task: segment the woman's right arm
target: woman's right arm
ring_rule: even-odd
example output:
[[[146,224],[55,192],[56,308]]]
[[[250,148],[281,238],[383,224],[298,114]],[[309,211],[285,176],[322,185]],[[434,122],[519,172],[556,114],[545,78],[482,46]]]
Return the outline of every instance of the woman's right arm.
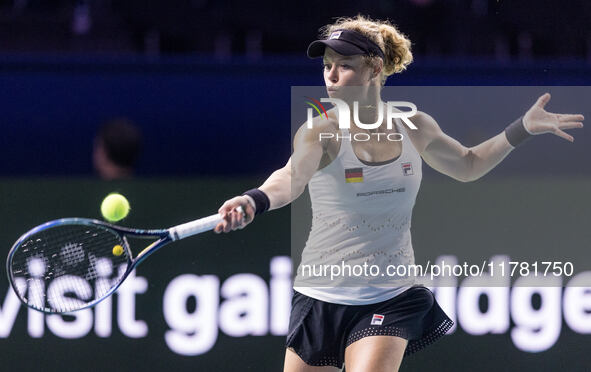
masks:
[[[316,132],[303,127],[298,130],[294,139],[294,152],[284,167],[274,172],[263,184],[259,189],[269,196],[270,204],[270,210],[282,207],[290,203],[302,194],[307,184],[318,168],[321,159],[324,152],[323,147],[318,140],[318,135],[313,132]]]
[[[309,129],[303,124],[299,129],[294,138],[294,152],[284,167],[277,170],[258,188],[269,197],[269,210],[282,207],[290,203],[302,194],[308,182],[319,167],[327,142],[320,142],[319,133],[328,131],[335,124],[331,122],[325,121]],[[227,200],[218,211],[224,219],[213,229],[216,233],[230,231],[243,228],[253,220],[256,211],[247,196],[242,195]],[[244,219],[236,210],[241,205],[245,213]]]

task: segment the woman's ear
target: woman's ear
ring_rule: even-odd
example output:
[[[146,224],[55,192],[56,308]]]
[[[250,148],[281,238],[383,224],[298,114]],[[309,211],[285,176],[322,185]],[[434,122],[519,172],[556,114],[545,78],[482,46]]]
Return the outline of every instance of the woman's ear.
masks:
[[[383,60],[380,58],[379,58],[375,60],[375,61],[372,65],[372,73],[371,78],[373,79],[378,77],[382,71],[383,67]]]

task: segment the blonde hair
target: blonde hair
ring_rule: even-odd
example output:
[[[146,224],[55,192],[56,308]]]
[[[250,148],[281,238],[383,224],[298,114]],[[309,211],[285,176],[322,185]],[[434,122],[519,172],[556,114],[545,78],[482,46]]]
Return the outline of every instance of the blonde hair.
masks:
[[[382,72],[382,85],[384,84],[388,76],[404,71],[409,64],[414,60],[411,51],[411,41],[387,20],[383,21],[375,20],[362,15],[358,15],[355,17],[342,17],[337,19],[335,23],[323,26],[320,30],[320,37],[326,40],[335,30],[350,30],[358,32],[373,41],[381,48],[385,55],[384,64]],[[369,66],[375,65],[380,57],[372,56],[364,56]]]

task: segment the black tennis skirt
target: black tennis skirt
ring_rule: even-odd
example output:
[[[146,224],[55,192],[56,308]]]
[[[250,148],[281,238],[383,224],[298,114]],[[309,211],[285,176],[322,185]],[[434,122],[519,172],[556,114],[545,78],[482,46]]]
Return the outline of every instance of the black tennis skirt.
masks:
[[[418,351],[442,337],[454,324],[437,303],[432,292],[424,286],[415,285],[394,298],[378,303],[366,305],[344,305],[325,302],[304,295],[294,290],[292,301],[292,307],[286,347],[291,349],[300,356],[305,363],[312,366],[332,366],[343,368],[345,348],[359,339],[370,336],[383,335],[397,336],[408,340],[405,356]]]

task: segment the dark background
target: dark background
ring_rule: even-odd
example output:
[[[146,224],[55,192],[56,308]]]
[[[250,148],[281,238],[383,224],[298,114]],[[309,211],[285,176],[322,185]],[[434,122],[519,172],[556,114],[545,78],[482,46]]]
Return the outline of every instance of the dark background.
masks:
[[[174,1],[118,1],[99,0],[57,1],[5,0],[0,2],[0,100],[2,107],[0,148],[3,154],[0,173],[7,176],[32,175],[92,175],[92,140],[100,124],[115,117],[126,117],[139,124],[145,136],[145,149],[137,168],[141,176],[187,176],[249,174],[264,174],[284,164],[290,153],[288,124],[290,86],[323,85],[320,60],[308,60],[304,54],[308,43],[316,37],[319,28],[340,16],[352,16],[359,13],[393,21],[411,39],[415,61],[405,73],[390,77],[388,86],[476,85],[586,85],[590,81],[591,46],[590,5],[585,1],[560,1],[410,0],[367,2],[328,1],[317,4],[192,0]],[[472,128],[464,122],[441,122],[442,128],[467,145],[475,145],[487,137],[470,134]],[[235,149],[246,146],[254,151],[240,151],[241,161],[235,161]],[[494,130],[500,131],[506,123],[502,120]],[[584,135],[576,139],[588,143]],[[519,107],[518,115],[527,108]]]
[[[388,86],[540,86],[554,94],[548,109],[584,112],[588,107],[572,107],[560,96],[561,86],[586,86],[591,80],[591,8],[587,1],[406,0],[365,2],[352,1],[296,2],[183,0],[179,1],[78,1],[0,0],[0,207],[2,211],[0,237],[5,254],[21,233],[46,220],[69,216],[98,218],[99,203],[108,192],[119,191],[129,197],[133,209],[124,226],[161,228],[213,213],[225,199],[260,184],[271,171],[285,164],[290,154],[290,87],[323,85],[320,62],[306,59],[305,50],[319,28],[337,16],[367,14],[375,18],[389,18],[412,40],[415,61],[405,73],[389,78]],[[112,336],[104,339],[91,334],[78,340],[56,338],[46,327],[43,338],[32,338],[27,331],[28,312],[22,307],[8,336],[0,339],[0,370],[136,370],[273,371],[282,369],[284,336],[227,337],[221,330],[213,348],[206,354],[189,357],[177,355],[167,347],[163,336],[168,328],[162,314],[162,297],[167,283],[181,274],[216,275],[222,281],[237,273],[255,273],[268,283],[270,258],[290,255],[289,208],[262,217],[248,229],[225,236],[206,234],[175,244],[146,261],[136,273],[149,281],[148,293],[138,296],[136,315],[148,323],[149,335],[135,340],[120,333],[114,319]],[[413,234],[418,262],[445,253],[478,250],[472,240],[484,240],[486,251],[514,255],[523,245],[535,250],[525,233],[520,235],[514,224],[524,222],[530,235],[541,230],[546,249],[587,249],[588,241],[589,137],[585,129],[572,132],[576,139],[573,145],[548,134],[515,151],[495,171],[473,184],[459,184],[424,168],[424,181],[413,219]],[[589,335],[573,332],[563,321],[560,337],[550,349],[536,354],[517,350],[508,331],[498,335],[470,336],[459,326],[454,334],[403,362],[402,371],[553,370],[585,371],[591,363],[588,351]],[[139,160],[136,180],[125,182],[103,182],[94,175],[91,156],[93,140],[100,123],[122,115],[134,121],[144,133],[144,149]],[[528,108],[521,100],[505,111],[514,114],[482,127],[476,122],[441,120],[442,129],[468,146],[474,145],[497,133]],[[520,239],[496,250],[490,235],[507,233],[507,229]],[[0,291],[6,300],[8,284],[1,276]],[[438,251],[436,243],[443,241],[451,245]],[[576,269],[586,270],[585,262],[576,262]]]

